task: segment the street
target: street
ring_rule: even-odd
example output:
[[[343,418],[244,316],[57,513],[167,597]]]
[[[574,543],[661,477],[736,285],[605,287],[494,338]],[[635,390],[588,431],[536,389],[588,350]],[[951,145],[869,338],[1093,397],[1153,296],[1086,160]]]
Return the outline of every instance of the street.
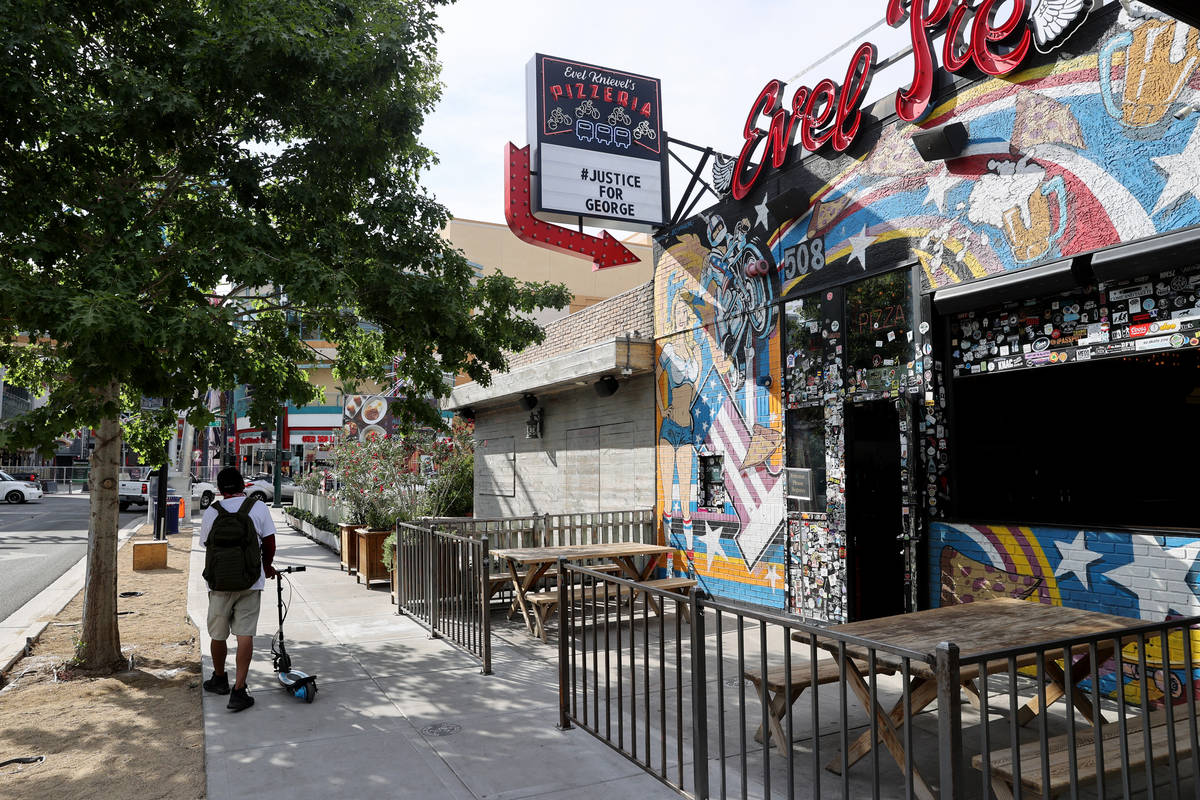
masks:
[[[52,583],[86,554],[89,505],[89,494],[50,494],[37,501],[17,505],[0,504],[0,621],[2,621]],[[119,514],[122,527],[136,517],[145,515],[144,506]]]

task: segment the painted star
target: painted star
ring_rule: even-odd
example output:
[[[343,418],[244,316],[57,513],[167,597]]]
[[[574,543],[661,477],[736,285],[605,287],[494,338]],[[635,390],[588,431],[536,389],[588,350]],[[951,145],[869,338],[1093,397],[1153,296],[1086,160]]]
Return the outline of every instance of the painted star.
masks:
[[[961,178],[950,173],[948,169],[943,167],[942,171],[925,178],[928,189],[927,193],[921,205],[934,204],[940,213],[945,213],[947,208],[947,196],[950,190],[958,184],[962,182]]]
[[[1172,611],[1187,615],[1200,614],[1200,603],[1188,578],[1200,553],[1200,543],[1194,542],[1181,547],[1163,548],[1156,537],[1142,534],[1133,535],[1134,553],[1147,553],[1144,561],[1135,557],[1132,562],[1103,573],[1105,577],[1138,596],[1140,619],[1156,621],[1162,620]],[[1154,581],[1146,580],[1147,568]]]
[[[777,589],[776,585],[780,581],[781,576],[774,564],[771,564],[765,576],[770,585],[772,590]]]
[[[769,230],[768,219],[767,197],[764,195],[762,201],[755,208],[757,219],[756,225],[761,225],[764,229]]]
[[[746,523],[734,537],[748,568],[755,569],[764,553],[783,531],[783,521],[778,518],[778,510],[785,505],[783,480],[778,480],[768,491],[767,496],[756,506],[751,509]],[[744,452],[739,454],[739,462],[744,461]]]
[[[1161,172],[1167,176],[1167,183],[1154,208],[1151,212],[1152,216],[1173,205],[1179,200],[1189,194],[1200,200],[1200,170],[1196,170],[1196,164],[1200,162],[1200,127],[1197,127],[1183,152],[1173,155],[1154,157],[1152,159]]]
[[[1073,541],[1069,543],[1054,541],[1061,560],[1054,573],[1055,578],[1059,578],[1068,574],[1074,574],[1083,584],[1086,590],[1091,591],[1088,570],[1089,565],[1104,558],[1103,554],[1087,550],[1084,531],[1079,531]]]
[[[868,235],[866,225],[864,225],[861,232],[857,235],[848,237],[847,242],[851,245],[852,251],[847,260],[848,261],[858,260],[864,272],[867,268],[866,259],[866,250],[873,244],[877,237]]]
[[[693,552],[695,552],[695,543],[698,541],[704,543],[704,551],[706,558],[706,565],[705,572],[711,572],[714,558],[721,552],[720,544],[721,534],[724,528],[718,527],[714,528],[707,519],[704,522],[704,533],[701,535],[693,535]]]

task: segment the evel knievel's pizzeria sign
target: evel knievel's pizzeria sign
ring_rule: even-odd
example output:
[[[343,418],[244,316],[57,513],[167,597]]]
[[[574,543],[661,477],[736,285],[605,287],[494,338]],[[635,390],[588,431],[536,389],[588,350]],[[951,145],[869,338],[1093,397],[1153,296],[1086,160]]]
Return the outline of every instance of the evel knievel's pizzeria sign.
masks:
[[[532,162],[535,173],[531,190],[533,211],[542,219],[575,222],[580,216],[599,225],[616,221],[639,226],[659,226],[667,220],[666,143],[662,128],[660,82],[654,78],[539,54],[529,62],[527,79],[530,143],[533,147]]]
[[[987,75],[999,77],[1011,73],[1024,62],[1032,46],[1045,53],[1059,47],[1083,24],[1092,8],[1093,0],[1008,0],[1007,8],[1004,0],[887,0],[886,22],[894,28],[907,23],[911,33],[913,76],[911,84],[897,93],[895,108],[900,119],[917,123],[930,112],[938,63],[949,73],[958,73],[972,67]],[[856,49],[841,85],[829,79],[795,89],[788,105],[784,105],[784,83],[776,79],[768,82],[753,103],[743,129],[743,141],[732,179],[731,192],[736,199],[744,199],[766,172],[784,166],[792,144],[798,139],[806,151],[815,152],[827,144],[842,153],[855,141],[861,122],[861,105],[875,68],[876,48],[867,42]],[[940,53],[935,52],[935,37],[944,34]]]

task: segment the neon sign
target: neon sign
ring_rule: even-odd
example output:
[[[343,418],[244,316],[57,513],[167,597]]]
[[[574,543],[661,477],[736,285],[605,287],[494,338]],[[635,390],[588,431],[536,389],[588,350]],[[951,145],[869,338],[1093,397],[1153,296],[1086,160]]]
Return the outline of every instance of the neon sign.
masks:
[[[913,78],[909,86],[896,92],[896,112],[906,122],[919,122],[930,112],[937,62],[932,38],[944,31],[941,66],[954,75],[971,66],[992,77],[1005,76],[1021,66],[1033,45],[1045,53],[1062,44],[1085,20],[1092,6],[1083,0],[1061,0],[1055,3],[1025,0],[1011,0],[1012,10],[1002,22],[995,18],[1005,0],[887,0],[886,21],[893,28],[909,22],[913,56]],[[813,153],[828,144],[838,152],[844,152],[855,140],[861,124],[861,105],[874,71],[876,49],[870,43],[861,45],[852,58],[842,86],[826,78],[811,88],[802,85],[793,93],[790,111],[781,105],[785,85],[777,79],[768,82],[753,103],[743,129],[744,143],[737,160],[731,188],[734,199],[743,200],[767,170],[767,160],[775,170],[785,164],[798,128],[803,149]],[[750,163],[765,138],[763,157],[756,167]],[[767,132],[756,126],[759,117],[766,117],[770,122]]]

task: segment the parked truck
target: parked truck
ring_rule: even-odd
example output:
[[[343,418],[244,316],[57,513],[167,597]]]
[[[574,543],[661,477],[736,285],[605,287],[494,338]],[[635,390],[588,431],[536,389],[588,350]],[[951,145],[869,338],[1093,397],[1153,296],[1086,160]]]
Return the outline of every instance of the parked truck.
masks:
[[[150,494],[150,480],[132,480],[128,473],[121,473],[119,483],[119,507],[121,511],[127,511],[131,506],[136,505],[146,506],[149,502]]]

